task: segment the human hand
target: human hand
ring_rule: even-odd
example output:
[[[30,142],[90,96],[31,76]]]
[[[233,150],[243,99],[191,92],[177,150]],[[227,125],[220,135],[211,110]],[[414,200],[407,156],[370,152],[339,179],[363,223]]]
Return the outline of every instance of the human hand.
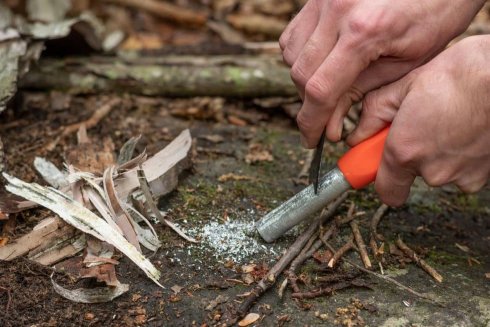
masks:
[[[392,125],[385,144],[383,156],[376,178],[375,187],[382,201],[388,205],[397,206],[404,203],[409,194],[411,184],[417,175],[421,175],[429,186],[439,186],[454,182],[463,192],[476,192],[488,182],[490,171],[490,36],[478,36],[464,39],[443,52],[427,64],[416,69],[398,81],[367,94],[364,100],[361,118],[358,126],[347,139],[349,145],[354,145],[374,134],[392,121]]]
[[[297,87],[304,103],[297,117],[297,121],[302,137],[302,144],[308,148],[314,148],[326,126],[328,140],[339,141],[342,131],[343,119],[353,102],[359,101],[369,91],[396,80],[430,59],[444,48],[450,40],[465,30],[473,17],[485,2],[484,0],[455,0],[449,3],[445,0],[415,1],[411,0],[401,0],[394,2],[390,0],[309,0],[301,11],[286,28],[279,41],[285,62],[292,67],[291,76]]]

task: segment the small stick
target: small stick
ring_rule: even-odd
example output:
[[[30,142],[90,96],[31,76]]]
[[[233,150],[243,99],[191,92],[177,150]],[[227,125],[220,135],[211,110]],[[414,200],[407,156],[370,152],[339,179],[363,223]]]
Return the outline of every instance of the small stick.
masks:
[[[389,207],[387,205],[383,204],[377,209],[371,220],[370,228],[371,232],[372,235],[378,240],[383,241],[384,239],[382,236],[377,233],[377,227],[380,221],[383,216],[387,211]]]
[[[336,220],[337,226],[340,226],[344,224],[348,223],[354,219],[354,214],[355,206],[354,202],[351,202],[351,203],[348,210],[347,216],[344,218],[338,217]]]
[[[347,288],[353,286],[352,282],[347,282],[343,281],[333,285],[329,287],[323,288],[309,292],[299,293],[301,292],[296,292],[292,294],[293,299],[294,298],[301,299],[310,299],[318,297],[324,295],[332,294],[335,291]]]
[[[318,229],[321,224],[327,219],[333,215],[336,210],[347,197],[347,193],[345,193],[328,206],[328,210],[322,215],[313,221],[310,225],[296,240],[288,249],[284,255],[279,260],[271,269],[268,274],[259,281],[257,285],[253,287],[248,297],[244,299],[237,311],[237,315],[242,318],[247,313],[254,302],[266,291],[275,284],[276,279],[291,262],[301,251],[310,238]]]
[[[328,267],[333,268],[336,263],[345,253],[354,248],[353,236],[351,236],[349,240],[337,251],[336,251],[331,259],[328,264]]]
[[[427,300],[432,303],[442,306],[445,305],[435,300],[408,287],[388,276],[380,274],[365,268],[355,263],[344,257],[341,259],[359,270],[379,278],[390,283],[394,284],[404,290],[420,298]],[[326,240],[323,244],[333,252],[335,252],[335,250]]]
[[[81,128],[79,127],[85,126],[85,129],[89,129],[95,126],[105,117],[109,114],[116,105],[120,103],[120,101],[117,97],[109,100],[105,103],[93,113],[91,117],[84,121],[77,123],[72,124],[64,127],[60,135],[53,140],[52,142],[48,143],[45,147],[48,151],[52,151],[63,137],[76,132]]]
[[[365,267],[365,268],[369,269],[373,268],[367,252],[365,243],[360,232],[358,222],[355,220],[349,222],[356,242],[359,249],[360,255]]]
[[[417,254],[403,242],[401,238],[400,237],[396,240],[396,244],[400,250],[401,250],[411,259],[424,270],[433,278],[438,282],[440,283],[443,281],[443,277],[432,267],[426,262],[423,259],[419,258]]]
[[[307,152],[305,160],[300,172],[297,178],[299,179],[308,178],[309,174],[310,167],[314,157],[314,152],[315,151],[311,150]]]

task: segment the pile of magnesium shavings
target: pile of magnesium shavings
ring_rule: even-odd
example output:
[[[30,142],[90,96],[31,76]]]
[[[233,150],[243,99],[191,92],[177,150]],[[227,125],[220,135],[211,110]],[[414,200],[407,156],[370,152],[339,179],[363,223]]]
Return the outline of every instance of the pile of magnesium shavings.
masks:
[[[192,244],[186,248],[189,254],[195,250],[199,252],[205,251],[208,255],[209,251],[219,261],[223,261],[231,260],[237,263],[241,263],[249,259],[258,255],[275,256],[281,252],[278,245],[274,244],[267,244],[262,242],[260,237],[255,231],[254,220],[247,221],[241,220],[228,220],[224,222],[214,220],[203,226],[194,228],[187,232],[192,236],[200,239],[200,243],[196,244]]]

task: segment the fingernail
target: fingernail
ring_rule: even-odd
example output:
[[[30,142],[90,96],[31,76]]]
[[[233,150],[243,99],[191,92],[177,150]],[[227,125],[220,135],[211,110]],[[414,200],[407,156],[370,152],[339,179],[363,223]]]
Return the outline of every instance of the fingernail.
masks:
[[[341,139],[343,127],[343,125],[341,122],[338,126],[337,133],[337,141]]]

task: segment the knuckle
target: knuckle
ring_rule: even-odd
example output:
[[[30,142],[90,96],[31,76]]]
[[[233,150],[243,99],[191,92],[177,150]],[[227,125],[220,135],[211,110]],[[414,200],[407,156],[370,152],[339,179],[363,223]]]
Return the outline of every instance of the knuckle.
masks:
[[[312,100],[317,103],[323,103],[326,107],[330,109],[335,107],[336,101],[332,98],[331,94],[332,94],[331,90],[328,84],[325,79],[314,76],[307,81],[305,88],[305,92],[306,96]]]
[[[403,146],[399,143],[395,139],[390,142],[387,141],[385,145],[385,151],[386,159],[393,165],[401,167],[408,167],[412,165],[416,160],[416,156],[413,150],[409,147]]]
[[[377,109],[379,108],[378,103],[378,98],[376,94],[376,91],[372,91],[372,92],[366,95],[363,100],[362,105],[362,113],[369,116],[376,116]]]
[[[387,33],[389,30],[389,20],[387,12],[383,10],[380,10],[375,13],[368,16],[364,15],[359,15],[355,16],[350,20],[349,25],[350,30],[355,34],[363,38],[367,38],[380,35],[382,33]]]
[[[292,52],[287,48],[282,52],[283,61],[287,64],[287,65],[291,67],[294,63],[294,60]]]
[[[305,114],[304,111],[300,111],[297,116],[296,119],[296,120],[298,127],[302,133],[306,135],[312,130],[313,126],[312,120],[310,116]]]
[[[308,80],[306,79],[308,78],[305,73],[304,69],[300,63],[296,62],[292,67],[290,72],[291,78],[296,84],[304,87],[306,84]]]
[[[424,179],[427,184],[432,187],[438,187],[449,183],[450,181],[450,175],[447,171],[443,170],[438,170],[440,171],[433,171],[429,173],[422,174],[423,179]]]

